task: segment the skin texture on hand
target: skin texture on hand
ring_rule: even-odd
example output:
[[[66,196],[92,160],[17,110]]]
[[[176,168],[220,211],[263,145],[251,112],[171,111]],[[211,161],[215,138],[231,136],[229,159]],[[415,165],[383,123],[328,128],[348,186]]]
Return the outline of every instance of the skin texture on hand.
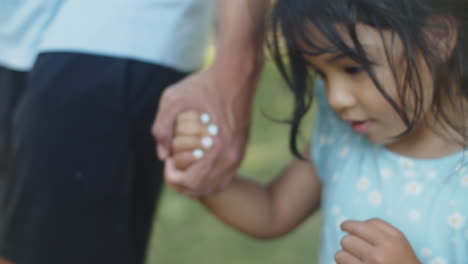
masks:
[[[170,87],[163,93],[154,125],[152,131],[158,145],[158,155],[162,159],[170,162],[171,156],[170,148],[173,139],[176,114],[189,110],[210,114],[213,122],[219,128],[218,139],[207,154],[176,178],[165,176],[166,182],[184,189],[184,194],[196,198],[207,196],[224,189],[234,176],[244,155],[251,114],[251,105],[255,89],[263,63],[263,50],[264,30],[263,19],[270,0],[217,0],[218,28],[216,43],[216,56],[212,65],[207,70],[193,74],[180,82]]]
[[[174,138],[172,143],[171,152],[172,156],[171,158],[174,162],[175,168],[179,171],[183,171],[185,170],[196,161],[203,158],[207,152],[209,152],[214,143],[217,139],[215,135],[209,131],[210,126],[212,126],[211,121],[211,117],[205,113],[202,114],[194,111],[189,111],[178,115]],[[208,121],[202,122],[202,116],[206,116]]]
[[[172,155],[170,149],[173,139],[175,126],[174,121],[177,115],[185,110],[194,109],[198,112],[210,113],[213,122],[220,129],[213,146],[203,159],[197,161],[178,178],[165,178],[168,183],[179,185],[187,190],[183,193],[193,197],[202,197],[223,189],[227,186],[234,175],[244,155],[245,147],[247,139],[251,112],[251,105],[254,87],[257,81],[257,74],[250,76],[246,79],[235,82],[230,76],[225,74],[219,69],[213,68],[193,75],[169,88],[164,92],[153,129],[153,133],[158,143],[158,154],[161,159],[170,160]],[[246,89],[241,89],[240,86],[251,86]]]
[[[365,221],[346,221],[341,224],[341,229],[348,233],[341,241],[342,249],[335,256],[336,264],[392,264],[396,263],[407,264],[422,264],[417,258],[409,242],[403,233],[393,226],[386,222],[380,219],[372,219]]]

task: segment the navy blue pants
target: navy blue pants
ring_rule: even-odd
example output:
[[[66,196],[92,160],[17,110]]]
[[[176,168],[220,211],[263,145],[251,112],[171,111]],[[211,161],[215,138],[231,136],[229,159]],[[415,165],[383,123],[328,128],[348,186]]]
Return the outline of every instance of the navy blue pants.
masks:
[[[28,73],[16,72],[0,67],[0,186],[0,256],[19,264],[136,264],[143,263],[156,205],[162,182],[162,163],[156,159],[155,143],[151,135],[151,126],[156,113],[161,92],[168,86],[183,78],[185,74],[168,68],[132,60],[73,53],[46,53],[40,55],[32,71]]]

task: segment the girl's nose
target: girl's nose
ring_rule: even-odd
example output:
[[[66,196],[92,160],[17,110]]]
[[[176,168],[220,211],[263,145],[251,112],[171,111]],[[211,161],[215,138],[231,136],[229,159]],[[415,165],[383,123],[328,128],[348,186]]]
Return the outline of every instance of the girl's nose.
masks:
[[[338,113],[342,112],[347,109],[351,108],[355,105],[356,101],[351,89],[351,86],[347,83],[343,81],[337,80],[331,81],[329,80],[327,84],[327,93],[328,101],[331,107]]]

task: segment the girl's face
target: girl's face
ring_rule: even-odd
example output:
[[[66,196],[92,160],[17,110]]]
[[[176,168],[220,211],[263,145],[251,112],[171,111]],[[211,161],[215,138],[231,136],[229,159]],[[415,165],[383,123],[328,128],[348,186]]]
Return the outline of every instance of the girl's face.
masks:
[[[395,137],[405,131],[406,127],[400,117],[391,105],[379,91],[367,72],[362,66],[345,55],[337,53],[325,53],[318,56],[306,56],[307,61],[311,68],[319,74],[325,83],[328,101],[330,105],[337,115],[351,126],[354,132],[365,135],[370,140],[379,144],[389,145],[397,141]],[[379,83],[393,101],[400,105],[397,84],[402,77],[406,67],[402,45],[398,38],[390,32],[380,31],[365,25],[357,25],[356,29],[358,38],[366,53],[368,58],[374,63],[371,67]],[[432,84],[429,72],[426,65],[422,63],[418,69],[424,89],[424,97],[423,112],[427,112],[431,95]],[[311,28],[314,42],[322,45],[332,45],[317,29]],[[407,136],[417,133],[419,125]],[[396,72],[392,71],[389,61],[392,61]],[[404,138],[399,136],[398,141]],[[349,38],[349,43],[353,43]],[[410,114],[412,109],[408,109]]]

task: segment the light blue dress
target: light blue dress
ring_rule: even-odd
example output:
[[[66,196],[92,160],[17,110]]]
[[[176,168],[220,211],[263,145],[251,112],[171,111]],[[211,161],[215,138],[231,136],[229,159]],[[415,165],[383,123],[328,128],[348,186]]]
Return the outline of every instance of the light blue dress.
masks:
[[[318,85],[316,93],[319,105],[312,137],[312,157],[323,186],[322,201],[321,205],[323,217],[320,264],[333,264],[336,252],[340,250],[340,240],[346,234],[338,228],[345,219],[362,220],[378,217],[390,223],[405,234],[419,259],[423,264],[468,264],[468,169],[467,165],[468,156],[466,150],[443,158],[431,160],[418,160],[402,156],[392,152],[380,145],[373,144],[363,136],[354,133],[348,124],[340,120],[327,103],[323,85]]]

